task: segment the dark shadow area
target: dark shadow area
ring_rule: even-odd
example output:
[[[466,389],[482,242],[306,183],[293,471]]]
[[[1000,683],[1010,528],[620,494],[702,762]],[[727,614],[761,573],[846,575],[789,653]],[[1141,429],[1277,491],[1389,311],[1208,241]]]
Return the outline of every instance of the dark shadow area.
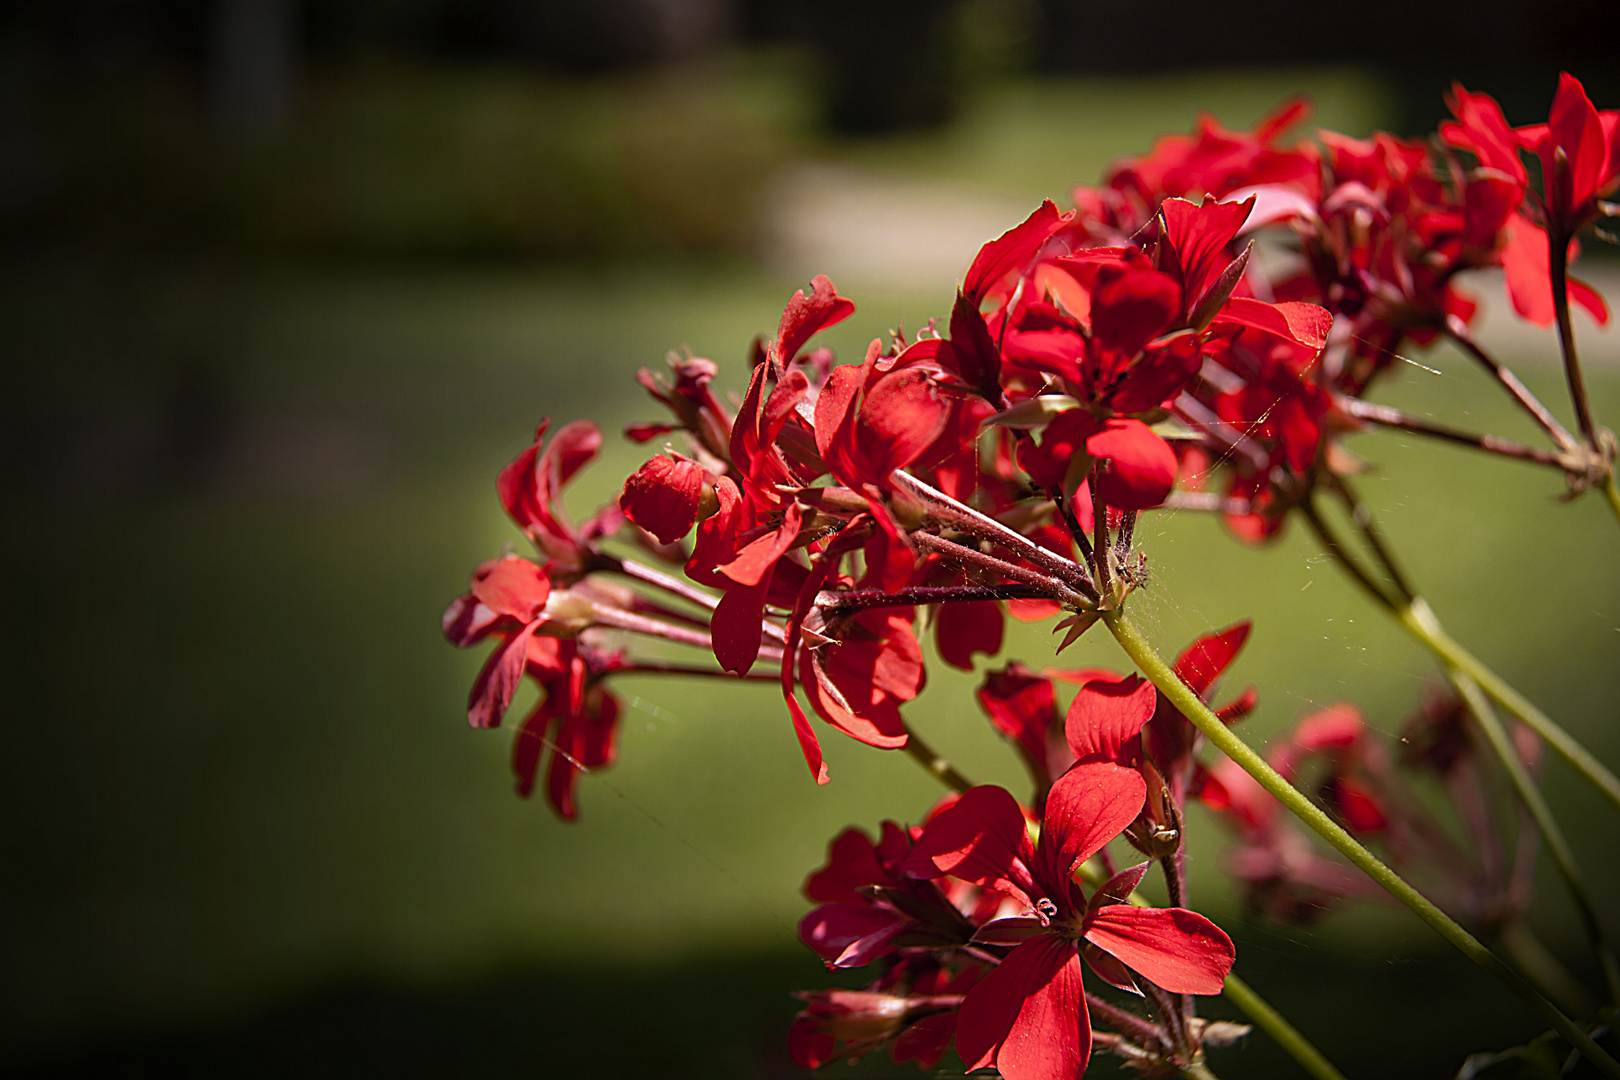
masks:
[[[805,1076],[786,1056],[785,1034],[795,1009],[793,990],[833,982],[855,988],[866,972],[825,973],[807,952],[684,963],[650,970],[609,965],[525,968],[461,987],[413,990],[367,982],[338,986],[236,1025],[104,1038],[44,1056],[5,1063],[8,1075],[28,1080],[99,1076],[379,1078],[577,1076],[581,1077],[754,1078]],[[1466,962],[1450,954],[1426,953],[1374,958],[1321,950],[1303,934],[1236,926],[1241,974],[1279,1005],[1347,1075],[1409,1078],[1452,1077],[1472,1051],[1508,1046],[1535,1036],[1536,1027],[1501,989],[1469,974]],[[1299,1068],[1265,1036],[1255,1033],[1235,1046],[1211,1051],[1210,1065],[1220,1074],[1294,1077]],[[912,1066],[895,1066],[880,1051],[858,1062],[829,1065],[831,1075],[859,1077],[925,1076]],[[1243,1015],[1222,999],[1204,999],[1200,1015],[1241,1020]],[[1099,1054],[1088,1071],[1090,1076],[1131,1075],[1116,1060]],[[949,1056],[926,1075],[960,1075],[960,1064]]]

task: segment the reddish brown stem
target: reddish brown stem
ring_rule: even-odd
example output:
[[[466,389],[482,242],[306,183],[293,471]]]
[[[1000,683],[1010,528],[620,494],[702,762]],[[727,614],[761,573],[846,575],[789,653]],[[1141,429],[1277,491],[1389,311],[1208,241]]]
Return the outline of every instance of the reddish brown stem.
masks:
[[[830,612],[893,606],[908,606],[941,603],[1021,599],[1054,599],[1051,591],[1028,585],[984,586],[979,585],[960,585],[956,586],[919,586],[890,591],[877,588],[845,591],[827,590],[818,595],[817,605]]]
[[[1017,531],[974,509],[900,470],[895,470],[890,476],[897,486],[924,504],[931,516],[958,530],[999,544],[1020,557],[1040,566],[1085,594],[1095,590],[1092,583],[1080,565],[1035,543]]]
[[[1145,1048],[1169,1049],[1169,1044],[1164,1031],[1157,1025],[1107,1001],[1094,993],[1087,991],[1085,997],[1091,1015],[1116,1032],[1126,1036]]]
[[[1040,571],[1002,560],[972,548],[930,533],[918,532],[911,535],[912,542],[937,552],[964,565],[1013,579],[1041,591],[1044,595],[1065,604],[1080,606],[1093,604],[1095,597],[1078,591]]]
[[[717,668],[704,668],[686,665],[664,663],[656,661],[636,661],[613,669],[607,674],[616,675],[655,674],[723,678],[735,681],[739,676]],[[780,674],[773,672],[765,673],[751,672],[739,677],[752,681],[780,682]]]
[[[712,639],[708,633],[677,626],[621,609],[594,602],[592,609],[595,621],[598,625],[620,629],[712,651]],[[778,661],[782,658],[782,650],[770,647],[762,647],[759,653],[759,659]]]
[[[1568,261],[1569,237],[1548,230],[1550,273],[1556,320],[1567,380],[1579,427],[1589,447],[1597,449],[1597,435],[1578,358],[1568,298]]]
[[[1355,418],[1379,425],[1437,438],[1496,454],[1563,469],[1565,460],[1559,453],[1488,434],[1478,434],[1419,419],[1392,407],[1338,394],[1336,403],[1340,410]]]
[[[1472,337],[1465,323],[1455,316],[1448,316],[1445,323],[1445,331],[1461,348],[1489,371],[1517,402],[1563,450],[1575,450],[1580,444],[1570,433],[1517,377],[1514,373],[1490,356]]]

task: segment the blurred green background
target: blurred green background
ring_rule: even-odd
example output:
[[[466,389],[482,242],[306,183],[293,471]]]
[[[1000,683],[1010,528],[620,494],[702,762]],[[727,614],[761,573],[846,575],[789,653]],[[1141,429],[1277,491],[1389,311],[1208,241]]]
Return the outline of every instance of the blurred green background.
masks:
[[[518,539],[493,498],[493,478],[541,419],[596,418],[610,439],[570,499],[582,511],[610,497],[646,453],[614,436],[627,421],[658,417],[630,377],[676,347],[716,359],[725,384],[741,386],[748,341],[773,330],[787,296],[817,270],[777,241],[817,176],[927,209],[943,199],[1009,214],[976,242],[1204,110],[1241,127],[1293,92],[1314,98],[1317,123],[1356,134],[1432,125],[1443,80],[1356,55],[1356,66],[1201,69],[1060,71],[1041,32],[1063,5],[973,2],[922,26],[950,46],[949,86],[902,116],[859,113],[827,36],[754,3],[699,43],[628,56],[489,54],[477,24],[431,22],[427,5],[348,4],[349,24],[309,13],[285,92],[234,100],[205,62],[227,46],[165,36],[210,5],[81,5],[68,28],[43,5],[6,22],[4,139],[23,158],[3,175],[5,377],[9,719],[0,795],[0,1064],[28,1074],[794,1076],[781,1047],[795,989],[827,984],[819,963],[794,942],[802,880],[843,825],[917,820],[939,793],[907,759],[827,736],[831,785],[810,783],[773,688],[626,678],[621,764],[582,785],[582,820],[568,826],[510,792],[509,733],[467,730],[464,696],[482,658],[444,645],[436,618],[476,563]],[[1560,504],[1557,475],[1395,435],[1361,435],[1350,445],[1375,466],[1361,487],[1447,626],[1607,761],[1620,761],[1620,536],[1596,499]],[[1433,668],[1295,529],[1263,551],[1240,548],[1212,521],[1187,512],[1155,514],[1138,532],[1155,572],[1137,615],[1164,651],[1244,617],[1257,628],[1228,685],[1255,684],[1262,704],[1247,733],[1262,742],[1316,705],[1352,697],[1380,730],[1397,732]],[[1223,837],[1195,815],[1193,897],[1238,939],[1241,972],[1352,1073],[1450,1076],[1468,1052],[1521,1042],[1537,1025],[1401,911],[1360,908],[1301,931],[1245,921],[1216,865]],[[1529,440],[1535,433],[1461,356],[1439,351],[1392,379],[1380,396],[1412,412]],[[975,779],[1018,784],[1017,769],[970,702],[971,678],[936,668],[911,722]],[[853,263],[856,316],[826,336],[846,361],[886,329],[948,314],[951,274],[907,288]],[[1610,810],[1552,761],[1546,787],[1609,914],[1620,891],[1620,851]],[[1565,400],[1552,344],[1495,313],[1490,329],[1548,402]],[[1590,973],[1569,903],[1543,867],[1536,929],[1573,968]],[[1620,351],[1613,331],[1588,337],[1596,415],[1620,417]],[[1290,1075],[1288,1063],[1260,1035],[1212,1060],[1226,1076]],[[158,12],[125,56],[82,27],[129,11]],[[1075,665],[1125,666],[1112,642],[1093,633],[1064,655]],[[1013,636],[1006,655],[1043,664],[1052,644],[1040,627]],[[1528,122],[1554,83],[1512,66],[1501,84],[1533,87]],[[1598,96],[1609,68],[1580,72]]]

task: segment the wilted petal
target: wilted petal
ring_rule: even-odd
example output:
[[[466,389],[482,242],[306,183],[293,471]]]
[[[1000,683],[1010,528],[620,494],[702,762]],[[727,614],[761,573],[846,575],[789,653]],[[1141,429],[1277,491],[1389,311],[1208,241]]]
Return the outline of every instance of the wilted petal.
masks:
[[[1160,987],[1170,992],[1207,995],[1220,993],[1236,956],[1230,937],[1203,916],[1181,908],[1156,909],[1117,904],[1102,907],[1086,916],[1084,936],[1088,941],[1112,955]]]

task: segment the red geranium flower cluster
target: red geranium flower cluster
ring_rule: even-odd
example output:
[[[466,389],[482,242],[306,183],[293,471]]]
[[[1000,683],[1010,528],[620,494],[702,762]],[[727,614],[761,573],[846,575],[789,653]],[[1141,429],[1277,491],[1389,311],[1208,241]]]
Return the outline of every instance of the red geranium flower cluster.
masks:
[[[500,501],[535,549],[486,561],[444,615],[443,631],[456,646],[493,645],[468,698],[473,727],[499,727],[527,678],[540,696],[517,730],[512,765],[525,795],[546,767],[546,796],[563,818],[576,816],[576,779],[613,761],[620,710],[609,681],[628,674],[772,680],[813,779],[827,783],[819,722],[873,748],[904,749],[957,791],[914,828],[885,821],[878,839],[847,829],[809,880],[800,937],[832,968],[881,967],[866,988],[808,993],[789,1040],[794,1059],[808,1067],[882,1048],[930,1068],[952,1043],[970,1069],[992,1065],[1010,1080],[1073,1080],[1100,1046],[1149,1076],[1189,1070],[1237,1030],[1199,1020],[1189,995],[1220,993],[1235,960],[1231,940],[1187,905],[1184,815],[1193,800],[1215,812],[1238,837],[1225,862],[1254,909],[1297,922],[1369,890],[1348,866],[1314,848],[1247,771],[1200,750],[1204,737],[1180,708],[1192,709],[1213,742],[1257,706],[1251,689],[1216,707],[1217,688],[1251,633],[1246,621],[1197,638],[1153,684],[1103,669],[1036,669],[1008,659],[983,672],[976,700],[1030,771],[1030,798],[969,782],[918,740],[905,711],[928,684],[928,640],[945,664],[967,671],[1003,650],[1006,618],[1051,623],[1061,650],[1103,618],[1119,636],[1121,607],[1148,575],[1134,544],[1139,516],[1165,506],[1215,508],[1242,539],[1270,538],[1297,508],[1369,591],[1394,611],[1420,607],[1349,487],[1355,464],[1335,439],[1368,424],[1389,424],[1560,468],[1574,493],[1611,480],[1615,446],[1583,410],[1578,440],[1468,335],[1476,305],[1457,288],[1463,272],[1499,265],[1520,314],[1567,329],[1569,297],[1603,321],[1603,302],[1564,274],[1576,232],[1594,221],[1620,180],[1620,114],[1597,111],[1566,75],[1547,124],[1513,130],[1491,99],[1456,88],[1451,122],[1433,144],[1381,135],[1283,142],[1304,107],[1291,104],[1242,133],[1208,121],[1116,166],[1065,213],[1049,201],[976,254],[941,326],[872,341],[859,362],[841,364],[813,339],[855,311],[824,276],[790,299],[770,340],[755,342],[741,395],[716,393],[717,364],[687,355],[638,380],[667,415],[627,430],[632,441],[663,444],[624,482],[617,499],[577,525],[562,510],[563,489],[596,454],[602,437],[588,422],[541,430],[497,480]],[[1496,776],[1478,766],[1452,701],[1427,701],[1401,755],[1391,755],[1352,704],[1308,715],[1268,756],[1274,770],[1472,926],[1499,931],[1525,912],[1534,845],[1505,849],[1489,813]],[[1446,336],[1481,361],[1550,436],[1551,451],[1429,423],[1364,399],[1400,351]],[[1391,580],[1381,585],[1336,543],[1312,502],[1324,490],[1343,500]],[[1456,843],[1405,778],[1426,769],[1445,786],[1469,843]],[[1146,1001],[1148,1016],[1085,989],[1091,978]],[[1150,907],[1136,889],[1156,863],[1170,903]],[[1147,860],[1119,870],[1109,847],[1119,840]],[[667,659],[670,644],[698,650],[691,664]],[[1533,185],[1523,154],[1540,162],[1541,187]]]

